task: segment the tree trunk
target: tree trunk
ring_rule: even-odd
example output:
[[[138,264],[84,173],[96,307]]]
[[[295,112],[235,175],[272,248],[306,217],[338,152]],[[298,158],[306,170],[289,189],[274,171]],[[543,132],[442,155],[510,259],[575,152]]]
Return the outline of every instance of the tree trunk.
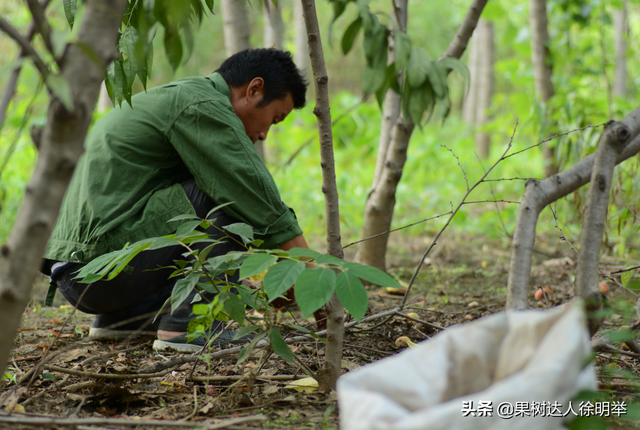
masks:
[[[585,157],[581,161],[565,171],[541,181],[531,180],[527,182],[519,208],[513,237],[507,289],[507,309],[527,309],[527,299],[536,226],[539,215],[544,208],[552,202],[573,192],[590,181],[593,168],[595,155],[591,154]],[[640,107],[619,122],[629,129],[630,141],[616,158],[616,165],[636,154],[640,151]],[[604,144],[605,140],[613,138],[613,134],[609,131],[602,134],[599,146]]]
[[[308,38],[310,58],[315,83],[316,105],[313,112],[317,116],[321,151],[321,163],[323,178],[322,190],[325,196],[325,213],[327,228],[327,250],[329,255],[339,258],[344,256],[341,244],[338,195],[337,191],[328,87],[328,79],[314,0],[301,0]],[[320,389],[326,392],[335,389],[337,379],[341,370],[342,348],[344,329],[344,310],[335,293],[326,306],[327,318],[327,339],[324,366],[319,373],[320,379],[319,383]]]
[[[408,147],[410,138],[415,126],[412,121],[400,116],[394,125],[391,135],[391,140],[379,180],[367,199],[363,224],[363,237],[367,238],[390,230],[394,210],[396,190],[406,161]],[[442,58],[447,57],[457,58],[461,57],[476,26],[480,15],[488,0],[474,0],[470,6],[454,38]],[[388,241],[388,233],[374,239],[366,240],[359,250],[356,258],[359,263],[369,265],[384,271],[386,267],[386,252]],[[407,14],[407,0],[395,0],[393,4],[398,10],[398,16]]]
[[[251,48],[249,39],[250,32],[245,3],[247,0],[221,0],[221,8],[223,20],[223,26],[226,52],[228,57],[236,53]],[[258,140],[255,145],[257,151],[263,161],[265,160],[264,151],[264,143]]]
[[[627,0],[623,0],[622,5],[622,9],[615,12],[614,17],[615,45],[615,72],[613,90],[613,95],[620,97],[627,97],[627,75],[626,58],[628,33],[627,14],[627,7],[626,9]]]
[[[549,100],[554,94],[554,87],[551,80],[552,74],[550,54],[548,47],[549,39],[548,34],[547,23],[546,0],[530,0],[530,23],[531,41],[532,61],[534,70],[536,93],[541,102],[546,105]],[[555,148],[546,143],[542,147],[544,164],[544,175],[546,178],[559,172],[555,159]]]
[[[475,119],[477,126],[480,128],[490,119],[486,111],[490,108],[494,85],[494,46],[493,23],[481,19],[476,30],[478,41],[477,47],[479,60],[478,59],[477,94],[477,111]],[[480,129],[476,133],[475,140],[476,153],[483,159],[487,158],[490,154],[491,136],[489,132]]]
[[[584,299],[588,311],[589,329],[593,336],[602,321],[602,317],[594,317],[591,312],[601,309],[602,301],[599,285],[599,268],[600,252],[606,219],[613,173],[618,158],[622,150],[631,137],[629,128],[621,122],[607,125],[598,145],[591,174],[591,179],[581,233],[575,280],[576,294]]]
[[[470,80],[468,92],[464,100],[462,117],[464,122],[469,125],[475,126],[476,122],[476,115],[478,111],[477,101],[478,89],[479,63],[480,57],[478,52],[479,48],[479,36],[477,31],[475,35],[470,41],[470,46],[468,60],[468,67],[470,75]]]
[[[302,5],[300,1],[294,0],[294,10],[293,14],[294,20],[294,46],[295,44],[294,60],[298,68],[303,72],[304,76],[308,76],[310,71],[309,68],[309,56],[307,36],[304,18],[302,10]]]
[[[273,0],[262,0],[264,20],[264,46],[269,48],[273,47],[277,49],[282,49],[283,45],[283,24],[280,3],[277,7],[273,2]]]
[[[413,122],[400,115],[401,107],[401,97],[390,88],[385,95],[385,103],[382,120],[378,155],[372,188],[367,199],[363,224],[363,237],[369,237],[389,230],[393,216],[396,189],[401,177],[406,158],[409,141],[414,128]],[[355,260],[361,263],[386,271],[386,252],[388,241],[388,234],[366,241],[359,249]],[[392,0],[392,10],[391,15],[396,17],[396,32],[406,32],[408,13],[408,0]],[[394,45],[390,42],[389,47],[390,61],[394,60]]]
[[[221,8],[223,20],[223,26],[226,52],[228,57],[243,50],[250,48],[250,44],[249,37],[250,33],[245,4],[245,0],[221,0]]]
[[[59,100],[53,99],[49,106],[46,124],[43,131],[38,161],[32,177],[26,188],[25,197],[8,240],[0,249],[0,325],[4,328],[0,332],[0,362],[5,368],[23,310],[30,299],[31,288],[41,264],[44,250],[57,216],[66,190],[74,169],[83,150],[83,142],[90,124],[104,75],[106,64],[112,60],[115,54],[117,35],[125,5],[125,0],[87,0],[80,30],[76,43],[68,45],[62,60],[61,74],[69,84],[74,107],[73,111],[67,111]],[[87,49],[94,54],[87,56]],[[101,61],[96,65],[95,58]]]

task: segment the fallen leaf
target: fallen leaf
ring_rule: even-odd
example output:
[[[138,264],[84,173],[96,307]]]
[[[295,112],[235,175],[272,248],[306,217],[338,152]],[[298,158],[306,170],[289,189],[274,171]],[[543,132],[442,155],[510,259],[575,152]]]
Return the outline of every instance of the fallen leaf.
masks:
[[[301,379],[291,382],[283,388],[289,389],[293,389],[300,392],[311,392],[315,391],[318,387],[318,383],[315,379],[311,377]]]

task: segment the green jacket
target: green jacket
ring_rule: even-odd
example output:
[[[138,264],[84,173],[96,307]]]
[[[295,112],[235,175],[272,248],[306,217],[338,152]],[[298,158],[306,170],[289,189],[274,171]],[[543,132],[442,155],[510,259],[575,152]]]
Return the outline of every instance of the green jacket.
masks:
[[[283,203],[273,179],[246,133],[243,124],[232,108],[229,87],[218,73],[205,77],[196,77],[179,80],[136,95],[132,98],[133,109],[126,104],[112,110],[96,124],[87,137],[84,153],[75,171],[45,253],[44,257],[52,260],[85,263],[107,252],[122,248],[126,243],[172,233],[181,222],[166,222],[179,214],[196,214],[180,183],[194,176],[197,186],[217,203],[236,202],[223,209],[230,215],[253,226],[256,237],[265,241],[263,247],[274,248],[302,233],[293,210]]]

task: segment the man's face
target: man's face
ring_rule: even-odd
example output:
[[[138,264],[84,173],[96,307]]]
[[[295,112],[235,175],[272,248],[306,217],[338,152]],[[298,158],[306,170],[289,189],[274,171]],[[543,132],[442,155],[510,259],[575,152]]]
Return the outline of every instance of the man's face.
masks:
[[[293,110],[294,104],[293,99],[290,93],[283,99],[272,100],[269,104],[262,106],[260,104],[264,96],[264,81],[260,78],[256,78],[246,86],[239,88],[238,97],[232,97],[232,105],[235,112],[242,121],[249,138],[255,143],[259,140],[265,140],[271,126],[284,120],[289,113]]]

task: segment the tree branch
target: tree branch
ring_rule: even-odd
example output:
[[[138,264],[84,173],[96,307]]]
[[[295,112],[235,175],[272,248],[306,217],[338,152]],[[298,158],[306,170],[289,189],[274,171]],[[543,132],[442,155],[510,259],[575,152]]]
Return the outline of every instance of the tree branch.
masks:
[[[32,46],[27,38],[23,37],[17,29],[10,23],[1,17],[0,18],[0,29],[18,44],[25,53],[25,56],[29,56],[45,81],[49,72],[48,68],[44,62]]]
[[[47,49],[52,55],[57,62],[58,60],[51,39],[52,29],[44,14],[44,7],[36,0],[26,0],[29,9],[33,18],[33,22],[38,33],[40,34]]]
[[[549,177],[541,181],[529,180],[526,185],[519,209],[513,238],[507,290],[507,309],[525,309],[527,305],[527,290],[529,283],[531,268],[531,260],[535,238],[535,233],[538,217],[541,212],[548,204],[571,193],[589,182],[594,163],[595,154],[590,154],[572,167],[561,173]],[[640,108],[637,108],[621,121],[625,125],[629,128],[630,135],[633,140],[625,146],[616,160],[616,165],[640,152]]]
[[[165,420],[151,420],[125,419],[108,417],[102,418],[49,418],[18,416],[0,416],[0,422],[18,424],[29,424],[39,426],[93,426],[97,425],[116,426],[141,426],[149,428],[152,427],[188,427],[199,428],[203,430],[214,430],[226,428],[249,422],[260,421],[265,421],[269,418],[264,415],[255,415],[243,417],[233,418],[208,425],[202,422],[175,421]]]
[[[476,27],[481,14],[488,0],[473,0],[466,13],[464,18],[448,48],[440,58],[441,59],[448,57],[457,58],[457,59],[461,58]]]

